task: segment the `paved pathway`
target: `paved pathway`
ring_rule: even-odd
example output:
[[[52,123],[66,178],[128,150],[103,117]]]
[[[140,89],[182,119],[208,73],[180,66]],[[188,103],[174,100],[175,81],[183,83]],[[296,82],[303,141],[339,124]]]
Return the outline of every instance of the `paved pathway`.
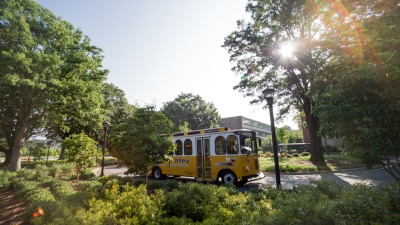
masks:
[[[290,189],[294,186],[302,184],[309,184],[309,180],[320,180],[324,178],[331,180],[334,180],[341,184],[346,185],[353,185],[356,183],[365,182],[374,186],[383,186],[388,183],[395,182],[395,179],[388,174],[383,168],[377,168],[369,170],[362,169],[349,171],[321,173],[313,173],[305,174],[307,173],[297,174],[292,173],[290,174],[281,173],[281,184],[282,188],[286,189]],[[274,173],[268,173],[264,178],[252,181],[247,184],[248,187],[244,187],[245,189],[258,187],[263,188],[269,186],[276,187],[276,177]]]
[[[358,182],[366,182],[372,185],[377,186],[383,186],[388,183],[394,182],[396,180],[388,174],[384,169],[380,168],[377,168],[369,170],[362,169],[346,171],[337,172],[319,173],[303,173],[299,174],[291,173],[281,173],[281,184],[282,188],[286,189],[290,189],[294,186],[302,184],[309,184],[309,179],[318,180],[325,178],[336,181],[341,184],[348,185],[353,185]],[[251,181],[247,184],[241,187],[238,187],[239,190],[244,191],[253,188],[265,188],[269,186],[276,187],[276,177],[274,173],[265,173],[265,177],[260,179],[256,179]],[[117,166],[110,166],[106,167],[105,166],[104,175],[113,175],[124,176],[123,172],[127,171],[125,167],[117,168]],[[99,168],[93,171],[98,175],[100,174],[101,168]],[[191,177],[185,180],[193,180]]]

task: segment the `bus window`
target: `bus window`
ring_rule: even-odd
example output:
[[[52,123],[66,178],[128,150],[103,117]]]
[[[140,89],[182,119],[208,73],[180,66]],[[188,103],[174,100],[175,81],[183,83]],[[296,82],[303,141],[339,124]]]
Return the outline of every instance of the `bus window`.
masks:
[[[186,139],[184,143],[184,155],[192,155],[192,141],[190,139]]]
[[[180,140],[178,140],[174,143],[177,145],[177,149],[175,151],[175,155],[182,155],[182,150],[183,146],[182,145],[182,141]]]
[[[253,148],[253,144],[250,136],[241,136],[241,153],[243,154],[247,154],[251,153]]]
[[[226,153],[225,142],[225,138],[222,136],[218,136],[215,140],[215,149],[216,155],[225,155]]]
[[[238,154],[238,141],[236,136],[232,135],[230,135],[229,137],[228,135],[227,142],[227,150],[228,154]]]

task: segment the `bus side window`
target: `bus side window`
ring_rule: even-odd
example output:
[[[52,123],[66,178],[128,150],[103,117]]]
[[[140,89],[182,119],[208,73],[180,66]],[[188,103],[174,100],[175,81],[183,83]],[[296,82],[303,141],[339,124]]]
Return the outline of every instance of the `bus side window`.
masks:
[[[238,154],[238,141],[236,136],[232,135],[230,135],[229,137],[228,135],[227,142],[227,150],[228,154]]]
[[[175,155],[182,155],[182,150],[183,146],[182,145],[182,141],[180,140],[178,140],[174,143],[177,145],[177,149],[175,151]]]
[[[225,138],[222,136],[218,136],[215,140],[215,149],[216,155],[225,155],[226,153],[225,142]]]
[[[184,155],[192,155],[192,141],[190,139],[186,139],[184,143]]]

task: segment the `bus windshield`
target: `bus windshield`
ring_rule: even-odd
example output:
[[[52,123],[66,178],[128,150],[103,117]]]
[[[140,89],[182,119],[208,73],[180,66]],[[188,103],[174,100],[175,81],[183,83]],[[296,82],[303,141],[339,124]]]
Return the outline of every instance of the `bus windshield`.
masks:
[[[256,150],[256,144],[253,139],[252,136],[244,135],[240,135],[241,153],[244,154],[257,153]]]

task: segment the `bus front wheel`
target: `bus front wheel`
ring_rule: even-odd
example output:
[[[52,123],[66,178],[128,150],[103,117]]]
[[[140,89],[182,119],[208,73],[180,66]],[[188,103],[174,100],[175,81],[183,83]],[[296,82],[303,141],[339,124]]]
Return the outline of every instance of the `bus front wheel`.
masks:
[[[158,180],[162,179],[164,177],[160,168],[157,167],[153,169],[153,177]]]
[[[237,180],[235,174],[232,172],[228,172],[230,171],[223,173],[222,178],[221,176],[222,180],[222,183],[225,184],[236,184]]]

